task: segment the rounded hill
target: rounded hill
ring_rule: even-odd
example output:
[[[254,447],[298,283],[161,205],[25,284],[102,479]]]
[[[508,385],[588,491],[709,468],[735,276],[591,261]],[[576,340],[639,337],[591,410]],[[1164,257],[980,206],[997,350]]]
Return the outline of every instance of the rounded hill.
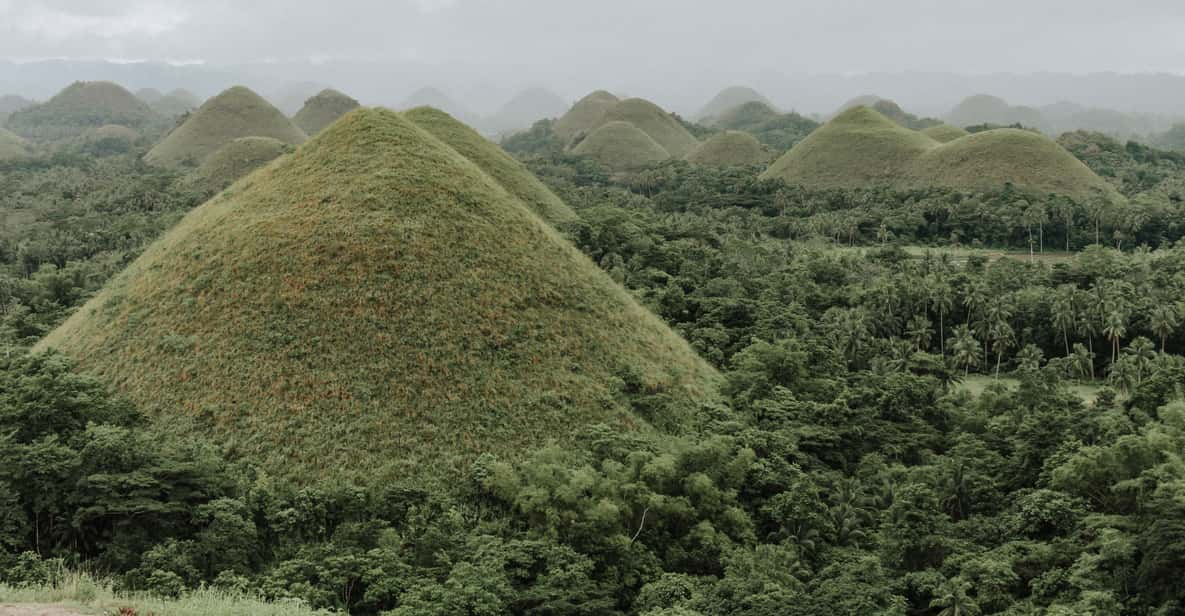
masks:
[[[8,161],[23,158],[29,154],[27,142],[20,137],[1,127],[0,128],[0,161]]]
[[[192,111],[200,106],[201,102],[193,93],[183,89],[178,89],[169,92],[150,105],[155,112],[166,118],[175,118],[184,114]]]
[[[554,132],[566,142],[570,142],[580,135],[589,133],[605,123],[605,116],[609,109],[617,105],[621,101],[614,95],[602,89],[591,93],[573,105],[570,110],[558,119],[553,126]]]
[[[1040,111],[1030,107],[1012,106],[1004,100],[998,97],[984,94],[979,94],[964,99],[944,118],[948,123],[961,127],[985,124],[1004,126],[1018,124],[1027,127],[1034,127],[1042,125],[1043,119]]]
[[[293,119],[294,123],[308,135],[315,135],[344,115],[360,106],[358,101],[342,93],[332,89],[325,89],[307,100],[304,105],[296,114]]]
[[[147,153],[145,160],[151,164],[161,166],[175,166],[183,164],[199,164],[208,156],[236,138],[252,136],[270,137],[289,144],[300,144],[308,137],[277,109],[261,97],[245,87],[237,86],[225,91],[205,103],[184,122]]]
[[[492,116],[483,122],[484,126],[493,133],[499,133],[529,128],[538,120],[561,117],[569,108],[569,103],[553,92],[542,88],[531,88],[519,93],[506,103]]]
[[[557,224],[575,220],[578,215],[525,167],[498,146],[482,136],[468,126],[444,112],[430,107],[421,107],[405,112],[405,116],[417,125],[459,153],[496,181],[508,192],[519,199],[546,221]]]
[[[256,169],[279,157],[291,149],[291,145],[269,137],[243,137],[230,142],[205,159],[189,178],[191,185],[207,192],[219,192]]]
[[[768,163],[771,157],[765,147],[753,136],[747,133],[738,131],[726,131],[713,136],[694,150],[687,157],[688,161],[697,164],[720,167],[754,165]]]
[[[758,101],[753,101],[736,106],[721,113],[710,122],[712,126],[728,130],[747,130],[777,119],[781,114],[775,109],[769,105]]]
[[[914,163],[910,174],[913,184],[940,186],[978,190],[995,188],[1009,184],[1025,189],[1083,199],[1101,197],[1119,201],[1119,195],[1110,185],[1064,148],[1045,136],[1031,131],[1015,129],[997,129],[977,133],[940,145],[922,154]]]
[[[912,161],[922,153],[939,144],[924,134],[904,128],[868,107],[861,106],[847,110],[825,125],[812,133],[771,165],[761,177],[768,178],[781,178],[789,183],[814,188],[845,188],[897,184],[909,170]]]
[[[91,129],[110,124],[122,125],[138,130],[146,129],[160,118],[142,101],[122,87],[114,83],[101,81],[83,82],[79,81],[72,84],[46,102],[11,114],[7,121],[7,126],[11,131],[27,138],[45,140],[54,140],[79,137]]]
[[[921,130],[921,132],[932,139],[941,143],[946,143],[969,135],[969,132],[961,128],[947,124],[939,124]]]
[[[703,107],[696,116],[697,121],[703,121],[718,118],[721,114],[747,103],[760,103],[772,109],[773,105],[766,97],[752,88],[741,86],[734,86],[722,90]]]
[[[625,172],[639,169],[671,158],[671,154],[645,132],[628,122],[614,121],[599,127],[586,137],[571,151],[575,154],[590,157],[615,171]]]
[[[581,253],[475,165],[397,112],[360,108],[300,148],[190,213],[37,347],[61,349],[160,419],[159,429],[188,424],[207,431],[229,451],[262,464],[268,471],[305,482],[320,479],[427,484],[456,478],[484,452],[512,460],[545,442],[569,443],[578,427],[604,423],[624,429],[679,428],[688,418],[683,410],[711,397],[718,376],[689,346]],[[621,375],[628,375],[631,388],[658,393],[677,403],[639,413],[622,397]]]
[[[622,101],[608,110],[605,115],[605,122],[620,121],[630,123],[647,134],[672,156],[681,158],[686,156],[699,145],[699,141],[681,124],[670,114],[652,102],[638,98],[630,98]]]

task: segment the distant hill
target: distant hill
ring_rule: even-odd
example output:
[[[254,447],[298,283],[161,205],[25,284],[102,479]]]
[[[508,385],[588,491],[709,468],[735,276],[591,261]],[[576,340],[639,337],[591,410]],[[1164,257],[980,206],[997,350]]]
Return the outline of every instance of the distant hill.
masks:
[[[761,103],[774,110],[774,104],[763,95],[752,88],[740,86],[725,88],[709,101],[695,116],[696,121],[708,123],[722,114],[744,104],[754,102]]]
[[[569,103],[551,91],[540,88],[532,88],[518,94],[500,108],[496,113],[482,121],[482,126],[489,132],[494,134],[529,128],[538,120],[559,118],[569,110]]]
[[[924,134],[904,128],[868,107],[859,107],[846,112],[814,133],[773,164],[762,177],[779,177],[790,183],[815,188],[855,188],[879,186],[898,188],[945,187],[973,190],[988,190],[1011,185],[1024,189],[1086,199],[1098,196],[1117,201],[1122,199],[1108,184],[1057,143],[1033,131],[1010,129],[988,130],[941,143]]]
[[[633,171],[671,158],[671,154],[649,135],[629,122],[613,121],[599,127],[578,143],[572,151],[574,154],[591,157],[615,171],[624,172]]]
[[[0,128],[0,162],[5,161],[9,161],[26,157],[29,153],[27,141],[3,128]]]
[[[206,158],[198,168],[193,171],[188,179],[189,185],[201,191],[212,193],[217,193],[253,171],[292,150],[294,146],[269,137],[242,137],[228,143]]]
[[[944,143],[970,135],[970,133],[964,129],[946,124],[938,124],[921,130],[922,133],[940,143]]]
[[[770,152],[754,137],[748,133],[737,131],[725,131],[713,136],[695,149],[687,157],[688,161],[697,164],[721,167],[763,164],[768,163],[772,157]]]
[[[198,165],[208,156],[233,140],[242,137],[270,137],[289,144],[300,144],[308,137],[276,108],[247,88],[236,85],[206,102],[146,155],[145,160],[151,164],[162,166],[174,166],[187,163]]]
[[[926,118],[921,118],[904,110],[896,102],[886,99],[880,99],[874,103],[871,107],[873,109],[902,126],[915,130],[923,130],[930,127],[940,125],[942,122],[938,120]]]
[[[1174,126],[1169,130],[1161,134],[1155,136],[1152,140],[1154,146],[1165,150],[1181,152],[1185,152],[1185,123]]]
[[[397,109],[403,111],[421,107],[430,107],[441,110],[469,125],[478,123],[480,119],[477,114],[466,108],[440,90],[432,87],[426,87],[418,90],[406,98],[398,105]]]
[[[850,110],[860,107],[867,107],[872,108],[879,102],[885,99],[877,95],[871,94],[865,94],[850,99],[845,102],[832,114],[831,118],[833,119]]]
[[[137,98],[146,104],[151,106],[161,100],[165,96],[162,92],[154,88],[142,88],[137,90],[134,94]]]
[[[946,115],[945,122],[958,127],[964,127],[983,124],[1006,126],[1017,124],[1034,128],[1040,127],[1044,121],[1040,111],[1032,107],[1012,106],[1002,99],[994,96],[982,94],[968,97]]]
[[[670,114],[652,102],[638,98],[625,99],[607,110],[604,117],[606,123],[617,121],[628,122],[647,134],[672,156],[683,158],[699,145],[699,141]]]
[[[26,138],[44,140],[56,140],[80,136],[91,129],[110,124],[115,124],[143,131],[162,120],[148,106],[122,87],[111,82],[91,82],[75,82],[44,103],[12,113],[6,121],[8,129]]]
[[[470,127],[442,111],[428,107],[421,107],[405,112],[405,117],[459,153],[488,175],[508,192],[523,202],[533,211],[549,223],[559,224],[577,219],[575,212],[520,163],[504,151],[496,144],[483,137]]]
[[[766,104],[758,102],[749,102],[727,111],[717,117],[713,125],[717,128],[743,131],[753,135],[757,140],[774,151],[780,153],[788,150],[819,127],[818,122],[793,112],[782,114]]]
[[[342,93],[332,89],[326,89],[308,99],[300,110],[293,118],[295,124],[310,136],[315,135],[341,117],[360,106],[358,101]]]
[[[683,430],[697,405],[711,400],[718,376],[689,346],[581,253],[475,165],[398,113],[380,109],[357,109],[288,156],[253,173],[238,186],[194,210],[36,347],[60,349],[156,417],[161,430],[206,433],[232,454],[259,463],[272,474],[308,483],[321,479],[378,484],[432,484],[460,479],[477,457],[487,452],[512,462],[547,442],[570,444],[581,427],[602,423],[622,430]],[[635,410],[621,392],[627,387],[672,401]]]
[[[606,91],[599,90],[591,93],[574,104],[571,109],[556,121],[553,128],[554,132],[566,143],[570,143],[580,135],[587,134],[605,123],[605,114],[621,101],[616,96]]]
[[[4,126],[8,117],[11,113],[25,109],[36,104],[34,101],[15,95],[4,95],[0,97],[0,127]]]
[[[315,96],[320,92],[331,89],[328,85],[312,81],[288,82],[271,94],[264,97],[287,116],[291,117],[304,107],[307,100]]]
[[[153,110],[163,117],[170,118],[176,118],[197,109],[202,103],[198,97],[187,90],[181,89],[171,91],[163,96],[155,102],[150,104]]]

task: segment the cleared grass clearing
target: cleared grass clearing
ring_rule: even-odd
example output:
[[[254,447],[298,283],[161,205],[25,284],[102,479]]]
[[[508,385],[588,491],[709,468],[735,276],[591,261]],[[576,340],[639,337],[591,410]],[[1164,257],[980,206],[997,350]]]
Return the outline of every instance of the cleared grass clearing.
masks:
[[[1006,376],[1001,376],[998,380],[989,375],[970,375],[960,383],[958,387],[976,397],[980,396],[990,387],[994,385],[1000,385],[1012,391],[1016,390],[1019,386],[1019,380]],[[1087,404],[1093,404],[1104,387],[1102,384],[1076,383],[1067,384],[1068,389],[1075,394]]]

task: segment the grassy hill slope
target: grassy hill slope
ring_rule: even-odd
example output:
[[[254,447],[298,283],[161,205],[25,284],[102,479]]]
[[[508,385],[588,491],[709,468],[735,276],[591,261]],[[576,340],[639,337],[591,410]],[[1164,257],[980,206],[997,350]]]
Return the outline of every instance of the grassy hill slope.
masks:
[[[269,137],[243,137],[232,141],[205,159],[199,167],[191,174],[189,181],[202,190],[213,192],[219,192],[256,169],[272,161],[291,149],[291,145]]]
[[[14,160],[19,158],[23,158],[28,155],[28,145],[26,141],[20,137],[3,128],[0,128],[0,161]]]
[[[360,106],[358,101],[342,93],[332,89],[325,89],[307,100],[304,105],[293,118],[293,122],[308,135],[315,135],[341,117]]]
[[[585,138],[571,151],[575,154],[591,157],[615,171],[632,171],[671,158],[671,154],[647,134],[632,124],[616,120],[598,128]]]
[[[60,348],[160,419],[161,428],[187,429],[188,417],[235,453],[261,462],[274,473],[307,481],[317,477],[422,483],[458,476],[475,457],[487,452],[511,459],[547,441],[568,442],[577,427],[602,422],[626,429],[679,425],[688,418],[673,409],[639,417],[620,396],[622,378],[634,389],[663,392],[673,400],[688,402],[710,397],[717,375],[679,337],[523,204],[465,158],[396,112],[366,109],[354,111],[290,155],[253,173],[231,190],[194,210],[36,348]]]
[[[444,112],[430,107],[421,107],[405,112],[405,116],[426,131],[458,152],[495,180],[508,192],[522,201],[546,221],[556,224],[575,220],[578,215],[525,167],[494,143],[485,138],[468,126]]]
[[[941,124],[922,129],[922,133],[940,143],[946,143],[969,135],[969,132],[961,128],[947,124]]]
[[[935,141],[920,133],[904,128],[867,107],[860,106],[847,110],[803,140],[771,165],[762,177],[779,177],[790,183],[815,188],[859,187],[871,184],[895,184],[903,177],[916,157],[937,145]]]
[[[734,131],[726,131],[713,136],[694,150],[687,157],[688,161],[697,164],[722,167],[761,164],[769,162],[771,155],[754,136],[744,132]]]
[[[620,102],[616,96],[606,91],[599,90],[591,93],[573,105],[571,109],[556,121],[553,128],[554,132],[566,142],[570,142],[579,135],[589,133],[605,123],[605,114]]]
[[[17,134],[30,139],[54,140],[78,137],[93,128],[113,124],[142,130],[161,120],[146,104],[124,88],[114,83],[101,81],[83,82],[79,81],[72,84],[44,103],[12,113],[7,120],[7,128]]]
[[[699,141],[670,114],[650,101],[638,98],[630,98],[622,101],[607,111],[605,115],[605,122],[622,121],[632,124],[647,134],[673,156],[681,158],[687,155],[699,145]]]
[[[237,138],[253,136],[270,137],[289,144],[300,144],[308,137],[277,109],[261,97],[245,87],[237,86],[225,91],[205,103],[184,122],[147,153],[145,160],[151,164],[162,166],[174,166],[189,162],[200,164],[206,157]]]

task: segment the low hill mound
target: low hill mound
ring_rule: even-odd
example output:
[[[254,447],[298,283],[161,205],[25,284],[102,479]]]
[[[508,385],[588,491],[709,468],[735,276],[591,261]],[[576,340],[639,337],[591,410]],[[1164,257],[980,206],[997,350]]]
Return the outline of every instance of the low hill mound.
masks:
[[[996,129],[973,134],[938,146],[924,153],[914,162],[911,177],[915,185],[929,185],[978,190],[995,188],[1009,184],[1025,189],[1083,199],[1102,197],[1116,201],[1121,200],[1115,190],[1068,151],[1047,137],[1031,131],[1012,129]]]
[[[620,121],[615,121],[601,126],[586,137],[572,150],[574,154],[591,157],[613,170],[623,172],[633,171],[671,158],[671,154],[647,134],[632,124]]]
[[[756,101],[752,101],[736,106],[721,113],[710,121],[711,126],[727,130],[743,130],[748,131],[777,118],[780,114],[777,110],[768,104]]]
[[[176,118],[197,109],[202,103],[197,96],[184,89],[178,89],[165,94],[158,100],[150,105],[155,112],[166,118]]]
[[[0,162],[13,160],[23,158],[29,154],[27,141],[3,128],[0,128]]]
[[[638,98],[630,98],[622,101],[607,111],[605,117],[606,123],[617,121],[627,122],[642,130],[674,157],[685,157],[699,145],[699,141],[670,114],[650,101]]]
[[[277,109],[258,95],[243,86],[236,86],[225,91],[205,103],[150,151],[145,158],[148,163],[159,166],[175,166],[187,163],[199,164],[208,156],[236,138],[252,136],[270,137],[289,144],[299,144],[307,139],[306,135]]]
[[[502,133],[531,127],[536,122],[543,119],[559,118],[569,110],[569,103],[557,94],[543,88],[531,88],[518,94],[500,108],[494,115],[483,121],[483,125],[492,133]]]
[[[546,221],[555,224],[576,220],[577,216],[568,206],[525,167],[495,144],[482,136],[468,126],[442,111],[428,107],[422,107],[405,112],[405,116],[421,128],[455,150],[500,184],[505,190],[522,201]]]
[[[0,113],[10,113],[23,110],[36,105],[36,102],[18,95],[9,95],[0,96]]]
[[[920,130],[921,132],[932,139],[941,143],[949,142],[969,135],[970,133],[964,129],[947,124],[940,124]]]
[[[458,478],[480,454],[491,453],[512,461],[546,442],[569,443],[582,425],[607,424],[625,429],[676,428],[689,419],[682,411],[709,397],[718,376],[686,343],[549,226],[464,157],[394,111],[363,109],[354,111],[290,155],[251,174],[240,186],[195,209],[37,347],[60,349],[158,418],[160,429],[203,429],[233,454],[256,461],[271,472],[303,482],[318,480],[427,484]],[[661,393],[679,403],[641,416],[620,396],[621,375],[628,375],[632,387]]]
[[[687,157],[688,161],[697,164],[722,167],[751,165],[768,163],[771,155],[754,136],[744,132],[736,131],[726,131],[713,136],[694,150]]]
[[[190,185],[202,191],[214,193],[219,192],[256,169],[270,162],[292,149],[291,145],[269,137],[243,137],[230,142],[208,157],[203,162],[188,178]]]
[[[159,121],[159,117],[146,104],[122,87],[110,82],[95,81],[91,82],[75,82],[46,102],[11,114],[6,123],[9,130],[27,138],[45,140],[56,140],[81,136],[91,129],[110,124],[122,125],[138,130],[144,129]]]
[[[703,107],[695,117],[698,122],[709,122],[724,113],[747,103],[759,103],[773,109],[774,105],[763,95],[752,88],[740,86],[734,86],[722,90]]]
[[[866,94],[852,98],[844,103],[831,115],[832,120],[847,111],[860,107],[867,107],[871,108],[884,99],[878,95],[870,94]]]
[[[558,119],[555,123],[553,129],[556,134],[568,144],[581,135],[589,133],[605,123],[605,114],[621,101],[616,96],[606,91],[598,90],[588,95],[573,105],[570,110]]]
[[[161,100],[165,96],[162,92],[154,88],[141,88],[134,93],[135,97],[150,106],[151,106]]]
[[[761,177],[780,178],[790,183],[813,188],[846,188],[873,185],[892,185],[898,183],[910,168],[911,162],[922,153],[938,145],[935,141],[920,133],[904,128],[868,107],[861,106],[845,111],[830,122],[812,133],[775,162]]]
[[[309,136],[315,135],[341,117],[360,106],[358,101],[342,93],[332,89],[325,89],[307,100],[303,106],[293,119],[294,123]]]
[[[1044,122],[1040,111],[1031,107],[1011,106],[1001,98],[984,94],[967,97],[955,107],[945,118],[947,123],[960,127],[980,125],[993,125],[1006,126],[1017,124],[1030,128],[1041,126]]]
[[[923,130],[927,128],[941,124],[941,122],[937,120],[922,118],[906,111],[895,102],[887,99],[880,99],[870,107],[874,110],[904,127],[915,130]]]

